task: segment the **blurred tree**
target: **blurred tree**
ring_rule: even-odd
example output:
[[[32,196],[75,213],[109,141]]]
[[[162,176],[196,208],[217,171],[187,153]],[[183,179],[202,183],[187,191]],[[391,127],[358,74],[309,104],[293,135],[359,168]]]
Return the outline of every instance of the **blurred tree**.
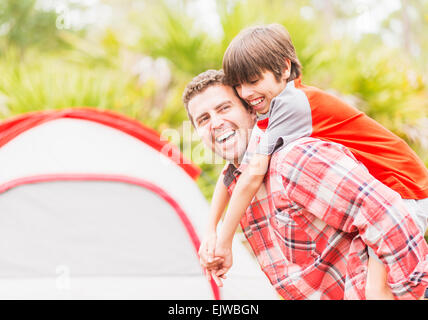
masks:
[[[426,41],[428,32],[428,0],[400,0],[401,8],[390,15],[383,23],[383,32],[389,34],[395,34],[397,35],[399,47],[407,54],[409,62],[414,63],[426,73],[428,72],[428,42]]]
[[[56,27],[57,14],[53,11],[45,11],[36,8],[36,0],[2,0],[0,3],[0,34],[4,44],[3,51],[10,46],[17,47],[22,55],[26,49],[33,46],[37,46],[45,50],[49,48],[56,48],[64,43],[60,40],[59,31]]]
[[[143,12],[132,14],[133,20],[140,26],[141,30],[140,39],[137,48],[145,54],[155,57],[164,57],[171,61],[175,71],[194,75],[211,68],[218,68],[221,62],[222,53],[221,49],[211,35],[198,28],[195,22],[195,18],[188,15],[185,10],[185,6],[177,5],[173,6],[165,1],[161,1],[154,3],[147,3]]]

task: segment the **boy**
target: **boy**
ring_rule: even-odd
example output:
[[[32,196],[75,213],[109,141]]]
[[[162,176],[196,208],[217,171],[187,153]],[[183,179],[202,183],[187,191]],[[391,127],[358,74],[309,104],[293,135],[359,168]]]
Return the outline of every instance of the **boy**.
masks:
[[[223,276],[226,270],[221,268],[222,253],[230,252],[232,238],[240,219],[262,183],[269,164],[271,154],[298,138],[310,136],[344,145],[350,149],[357,159],[365,165],[373,176],[398,193],[405,199],[415,221],[423,234],[426,230],[428,215],[428,170],[414,152],[399,138],[361,112],[330,95],[318,89],[300,84],[301,67],[287,31],[282,25],[274,24],[269,26],[248,28],[242,31],[230,44],[224,55],[223,64],[227,84],[232,85],[240,97],[258,113],[259,120],[257,124],[265,133],[254,156],[247,154],[243,161],[249,165],[241,175],[231,198],[218,239],[216,239],[216,226],[229,199],[228,193],[221,181],[217,183],[212,202],[210,222],[206,236],[200,251],[201,255],[206,254],[208,261],[216,272],[211,272],[215,277]],[[370,256],[366,299],[390,299],[394,298],[386,284],[386,272],[378,257],[369,249]],[[213,261],[214,255],[218,259]]]

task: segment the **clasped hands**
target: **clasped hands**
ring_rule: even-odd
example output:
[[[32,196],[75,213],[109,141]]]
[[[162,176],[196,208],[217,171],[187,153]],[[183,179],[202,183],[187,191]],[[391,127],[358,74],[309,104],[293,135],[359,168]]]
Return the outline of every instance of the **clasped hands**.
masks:
[[[206,235],[202,242],[198,252],[200,258],[200,262],[201,266],[205,269],[205,274],[208,281],[214,280],[218,287],[223,287],[223,280],[227,278],[226,275],[233,263],[232,252],[232,243],[224,241],[223,242],[221,238],[217,239],[217,235],[215,231],[209,231]]]

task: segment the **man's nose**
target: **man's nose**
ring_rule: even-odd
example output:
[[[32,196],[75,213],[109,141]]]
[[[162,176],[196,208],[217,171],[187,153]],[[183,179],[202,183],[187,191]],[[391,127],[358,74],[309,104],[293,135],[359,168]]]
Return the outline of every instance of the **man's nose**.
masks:
[[[220,117],[222,116],[216,115],[212,115],[211,118],[211,126],[214,128],[218,128],[222,126],[224,122],[224,120]]]

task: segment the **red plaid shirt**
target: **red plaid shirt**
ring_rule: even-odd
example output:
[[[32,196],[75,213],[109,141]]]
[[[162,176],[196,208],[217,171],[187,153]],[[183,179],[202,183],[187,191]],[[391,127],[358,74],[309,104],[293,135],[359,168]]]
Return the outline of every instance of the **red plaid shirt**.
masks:
[[[388,284],[397,299],[413,299],[421,297],[428,284],[428,247],[422,234],[410,217],[399,195],[376,180],[345,146],[312,138],[302,138],[273,154],[265,181],[241,220],[241,227],[256,256],[261,267],[279,294],[285,299],[365,299],[368,258],[367,245],[373,248],[386,267]],[[225,182],[229,187],[229,192],[233,191],[239,172],[230,164],[225,177]]]

